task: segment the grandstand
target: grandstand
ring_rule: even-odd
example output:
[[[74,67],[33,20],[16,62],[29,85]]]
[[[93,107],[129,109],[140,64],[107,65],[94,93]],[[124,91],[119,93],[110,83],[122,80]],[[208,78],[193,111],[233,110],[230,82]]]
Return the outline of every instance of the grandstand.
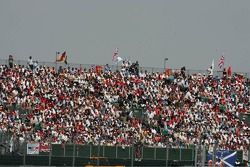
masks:
[[[206,71],[176,70],[170,70],[142,68],[135,64],[129,64],[125,63],[118,67],[106,65],[102,66],[65,65],[54,63],[39,63],[31,69],[25,61],[15,61],[13,67],[10,67],[7,60],[3,60],[0,69],[0,116],[1,150],[2,154],[10,153],[23,156],[27,147],[33,150],[33,145],[27,145],[37,143],[48,144],[46,162],[51,161],[47,158],[61,154],[61,157],[66,157],[67,150],[71,150],[70,157],[76,156],[76,145],[79,152],[81,145],[89,148],[86,150],[97,149],[95,156],[112,158],[121,155],[121,159],[126,159],[123,164],[117,165],[133,164],[130,159],[137,162],[150,160],[153,164],[158,160],[161,165],[165,165],[167,161],[177,161],[192,165],[197,165],[199,153],[196,146],[204,146],[204,149],[211,150],[215,148],[222,150],[238,150],[241,154],[249,150],[250,142],[250,129],[247,121],[250,110],[250,81],[247,73],[235,73],[231,75],[220,72],[214,74],[214,76],[208,75]],[[63,152],[56,154],[52,150],[58,146],[64,147],[70,145],[70,149],[63,149]],[[93,152],[84,150],[81,154],[87,154],[89,158],[93,157]],[[108,155],[105,149],[109,149],[112,153]],[[74,159],[70,158],[69,162],[75,163]],[[200,161],[204,161],[204,154]],[[176,157],[170,158],[175,153]],[[242,162],[243,158],[238,155]],[[26,161],[25,158],[19,161]]]

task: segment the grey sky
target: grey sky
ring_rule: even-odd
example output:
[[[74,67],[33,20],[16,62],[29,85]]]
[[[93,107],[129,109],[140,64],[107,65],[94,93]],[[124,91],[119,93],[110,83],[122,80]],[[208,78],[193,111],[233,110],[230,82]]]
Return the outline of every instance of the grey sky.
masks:
[[[55,55],[56,51],[62,51],[66,50],[68,54],[68,60],[70,63],[93,64],[112,64],[112,54],[115,48],[119,48],[120,56],[124,58],[129,58],[133,61],[138,60],[142,66],[157,67],[163,67],[163,58],[169,57],[168,65],[172,68],[179,68],[184,65],[189,69],[208,69],[214,57],[216,69],[221,53],[225,52],[225,62],[226,66],[231,65],[234,71],[241,71],[250,72],[250,31],[250,0],[151,0],[0,0],[0,58],[7,58],[9,54],[13,54],[14,58],[27,60],[28,56],[33,56],[33,59],[40,61],[55,61]]]

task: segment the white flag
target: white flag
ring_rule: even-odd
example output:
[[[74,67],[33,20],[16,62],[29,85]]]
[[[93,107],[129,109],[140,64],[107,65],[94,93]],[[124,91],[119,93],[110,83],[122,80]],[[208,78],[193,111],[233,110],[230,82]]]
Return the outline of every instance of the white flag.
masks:
[[[212,61],[212,65],[211,66],[212,70],[214,70],[214,58]]]
[[[116,48],[113,54],[112,60],[114,63],[118,63],[123,60],[119,55],[118,52],[118,48]]]

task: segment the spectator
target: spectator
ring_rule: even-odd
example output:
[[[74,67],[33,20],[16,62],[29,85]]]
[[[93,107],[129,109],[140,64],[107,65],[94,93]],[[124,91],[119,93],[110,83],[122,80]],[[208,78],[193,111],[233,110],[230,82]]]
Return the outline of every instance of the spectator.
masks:
[[[8,60],[9,64],[9,68],[13,68],[13,66],[14,60],[12,55],[9,55],[9,59]]]
[[[211,76],[213,76],[213,66],[210,66],[207,71],[208,71],[208,75]]]
[[[107,73],[109,73],[111,70],[110,66],[108,65],[110,64],[106,64],[104,68],[104,72]]]
[[[28,60],[28,64],[31,70],[35,69],[34,68],[34,63],[31,55]]]
[[[139,64],[137,60],[135,63],[135,68],[134,66],[135,70],[135,73],[138,77],[139,75]]]
[[[181,69],[181,74],[184,79],[185,77],[186,67],[184,65]]]
[[[36,69],[38,66],[38,61],[34,61],[33,65],[33,69]]]

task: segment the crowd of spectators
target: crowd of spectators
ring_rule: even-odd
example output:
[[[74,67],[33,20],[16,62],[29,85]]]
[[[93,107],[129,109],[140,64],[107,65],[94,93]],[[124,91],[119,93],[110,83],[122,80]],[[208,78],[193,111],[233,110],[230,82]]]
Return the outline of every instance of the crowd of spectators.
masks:
[[[182,147],[195,144],[204,144],[212,147],[216,142],[221,149],[249,149],[250,127],[239,118],[241,113],[250,112],[250,83],[248,79],[241,75],[224,76],[220,77],[201,74],[186,75],[185,68],[179,71],[171,71],[151,73],[140,70],[138,62],[131,64],[123,63],[120,71],[111,71],[108,65],[100,69],[64,68],[57,70],[52,67],[27,65],[29,66],[14,65],[10,67],[6,65],[0,65],[0,131],[11,133],[20,141],[66,143],[113,145],[130,145],[136,141],[148,146],[164,147],[168,145],[174,147]],[[136,115],[134,111],[142,111],[140,116]]]

